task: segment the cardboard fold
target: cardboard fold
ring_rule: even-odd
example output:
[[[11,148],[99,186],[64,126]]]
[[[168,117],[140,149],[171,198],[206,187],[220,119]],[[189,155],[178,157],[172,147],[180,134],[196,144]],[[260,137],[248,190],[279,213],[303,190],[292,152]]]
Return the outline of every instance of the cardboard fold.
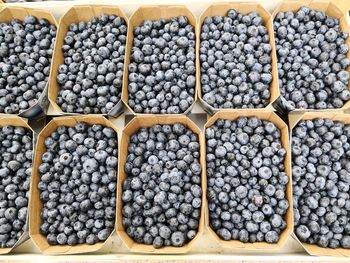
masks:
[[[291,158],[291,154],[288,128],[287,124],[280,119],[276,113],[265,110],[244,110],[238,111],[234,110],[220,111],[210,118],[205,125],[202,138],[203,151],[201,155],[204,163],[203,169],[206,178],[206,144],[205,133],[206,129],[212,126],[218,119],[235,120],[241,117],[256,117],[260,119],[269,121],[275,124],[277,128],[279,128],[281,132],[281,143],[286,152],[284,163],[286,173],[289,178],[289,182],[286,186],[286,197],[289,202],[289,207],[286,213],[285,218],[287,226],[280,235],[279,241],[273,244],[265,242],[245,243],[238,240],[234,240],[226,241],[221,239],[210,226],[210,219],[209,217],[208,202],[206,198],[205,203],[206,212],[205,225],[209,232],[220,246],[231,249],[258,250],[275,250],[281,248],[286,242],[293,231],[294,224],[293,219],[292,187]]]
[[[194,27],[194,32],[196,36],[196,43],[195,50],[198,46],[197,29],[197,21],[194,15],[186,6],[182,5],[146,5],[138,8],[131,16],[129,21],[128,34],[125,57],[122,99],[128,110],[137,116],[149,115],[145,113],[137,113],[129,106],[128,97],[129,99],[128,88],[129,81],[128,78],[129,74],[128,67],[130,63],[131,50],[133,46],[134,32],[134,28],[142,24],[146,20],[150,20],[169,19],[175,17],[181,16],[185,16],[188,18],[188,22]],[[197,99],[197,91],[199,88],[200,80],[200,76],[199,59],[196,53],[195,63],[196,69],[196,75],[195,73],[196,81],[194,97],[194,101],[190,107],[183,113],[180,114],[186,115],[189,114],[195,103]]]
[[[64,39],[71,23],[78,23],[82,21],[88,22],[90,20],[94,17],[104,14],[115,15],[123,18],[128,26],[128,18],[119,7],[111,5],[75,5],[68,10],[61,18],[59,22],[56,39],[51,68],[51,72],[49,81],[48,98],[52,107],[57,114],[62,115],[75,115],[79,116],[83,114],[74,113],[70,113],[64,112],[56,102],[59,90],[61,89],[59,85],[56,80],[58,73],[58,69],[60,65],[64,63],[64,57],[62,47],[64,44]],[[122,99],[106,114],[112,117],[116,117],[123,112],[123,105]],[[125,74],[124,72],[123,78],[124,80]],[[125,58],[124,60],[124,67],[125,65]]]
[[[320,11],[324,11],[326,15],[333,17],[338,19],[339,21],[340,28],[342,32],[350,33],[349,28],[350,28],[347,19],[349,10],[341,10],[340,7],[350,6],[350,4],[345,4],[346,0],[339,0],[335,1],[327,0],[297,0],[289,1],[285,0],[276,8],[272,14],[273,22],[278,12],[285,12],[289,11],[292,12],[296,12],[302,7],[306,6],[314,10]],[[350,99],[341,108],[337,109],[327,109],[333,111],[350,109]],[[309,111],[314,111],[316,112],[321,111],[325,111],[318,109],[295,109],[294,111],[304,112]],[[350,48],[350,37],[348,37],[345,42]],[[350,51],[348,51],[346,57],[350,59]],[[282,105],[276,107],[283,109],[286,108]],[[346,69],[350,74],[350,66]],[[348,88],[350,91],[350,80],[348,84]],[[338,8],[338,4],[340,4]],[[344,1],[344,3],[341,2]]]
[[[257,12],[261,16],[264,25],[267,29],[268,34],[270,38],[269,44],[271,45],[272,49],[271,54],[270,52],[272,71],[272,81],[270,84],[270,98],[269,103],[264,109],[274,110],[272,104],[280,95],[278,80],[277,60],[275,44],[273,25],[273,19],[270,13],[262,6],[256,2],[225,2],[210,5],[200,16],[198,25],[197,30],[197,37],[196,56],[198,59],[197,63],[198,67],[197,69],[200,74],[201,67],[199,57],[200,55],[201,31],[203,23],[206,17],[217,16],[226,16],[228,11],[231,9],[235,9],[239,13],[247,14],[251,12]],[[227,109],[215,108],[203,100],[202,87],[201,88],[200,75],[197,81],[198,81],[199,87],[197,90],[198,94],[198,98],[201,103],[203,107],[209,114],[213,114],[219,111],[228,111],[232,109]],[[241,110],[241,108],[238,108],[234,110]]]
[[[40,191],[38,188],[38,184],[40,180],[40,175],[38,169],[39,165],[42,163],[41,156],[47,150],[44,143],[46,138],[61,125],[71,127],[75,126],[79,122],[85,122],[91,125],[98,124],[114,129],[118,137],[119,135],[117,129],[113,123],[101,115],[85,115],[83,116],[73,116],[55,117],[45,126],[43,130],[39,133],[35,150],[31,184],[31,190],[29,210],[30,217],[29,218],[29,235],[34,243],[43,254],[72,254],[87,253],[99,250],[107,241],[97,243],[93,245],[81,244],[73,246],[65,245],[50,245],[47,241],[46,236],[40,233],[41,217],[41,210],[43,207],[43,203],[40,198]],[[113,230],[109,237],[113,234],[115,230]]]
[[[18,6],[5,6],[2,10],[0,7],[0,23],[4,22],[8,23],[15,18],[23,21],[26,16],[31,15],[37,18],[43,18],[49,21],[51,25],[59,26],[54,16],[50,11],[43,9],[37,8],[33,8]],[[38,99],[37,103],[33,105],[27,109],[18,114],[6,114],[9,115],[17,115],[21,117],[28,118],[33,118],[38,116],[47,110],[47,90],[48,84],[50,80],[50,75],[49,77],[46,86],[41,95]],[[51,70],[50,73],[51,76]]]
[[[0,127],[4,126],[9,125],[17,127],[23,127],[31,132],[32,136],[33,144],[33,152],[34,150],[34,141],[35,133],[25,120],[20,117],[13,115],[1,115],[0,118]],[[28,234],[29,226],[29,209],[28,209],[25,227],[25,229],[23,233],[19,239],[17,241],[13,247],[5,248],[0,248],[0,255],[2,254],[6,254],[10,253],[13,249],[17,247],[27,240],[29,239],[29,232]],[[28,208],[31,200],[30,195],[29,193],[28,204]],[[29,192],[30,193],[31,192],[31,188],[30,187]],[[33,164],[33,159],[32,162]]]
[[[188,252],[196,241],[197,242],[202,235],[204,227],[205,207],[206,179],[203,169],[204,165],[203,160],[204,162],[203,154],[202,135],[201,130],[188,118],[182,115],[178,116],[174,115],[146,115],[142,116],[138,116],[129,122],[123,130],[121,139],[119,163],[118,165],[119,169],[117,189],[117,222],[116,229],[117,233],[123,242],[131,252],[162,254],[182,254]],[[182,247],[178,247],[166,246],[159,249],[154,248],[152,245],[138,244],[126,234],[122,221],[122,209],[123,205],[122,196],[122,184],[127,175],[124,169],[128,154],[128,145],[130,141],[130,136],[138,131],[142,127],[150,127],[157,124],[174,124],[176,123],[181,123],[198,135],[198,139],[200,144],[200,163],[202,167],[201,181],[202,193],[202,201],[201,214],[199,222],[199,227],[195,238]]]
[[[289,125],[291,130],[290,135],[290,141],[292,141],[292,132],[299,122],[305,120],[310,120],[322,118],[323,119],[330,119],[334,121],[338,121],[342,122],[346,124],[350,124],[350,114],[339,112],[317,112],[309,112],[298,114],[289,114]],[[310,255],[321,256],[347,257],[350,257],[350,249],[338,248],[334,249],[330,248],[325,248],[315,245],[302,242],[298,239],[295,234],[294,237],[303,247]]]
[[[338,8],[344,12],[345,14],[345,16],[349,16],[350,7],[350,3],[349,1],[339,0],[333,0],[332,3],[338,6]]]

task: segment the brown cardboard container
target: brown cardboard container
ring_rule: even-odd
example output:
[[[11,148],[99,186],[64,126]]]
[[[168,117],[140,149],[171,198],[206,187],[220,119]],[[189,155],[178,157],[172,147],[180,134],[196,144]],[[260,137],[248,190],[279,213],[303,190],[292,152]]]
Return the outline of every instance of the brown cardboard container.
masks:
[[[273,19],[270,13],[261,5],[256,2],[229,2],[225,3],[211,4],[201,15],[199,21],[197,29],[197,42],[196,55],[198,59],[197,62],[198,67],[197,68],[199,74],[201,74],[200,70],[201,68],[199,57],[200,53],[200,48],[201,38],[200,36],[203,23],[206,17],[217,16],[226,16],[229,9],[234,9],[243,14],[247,14],[254,11],[258,13],[262,17],[264,24],[267,29],[270,40],[270,44],[272,48],[270,55],[271,59],[272,73],[272,81],[270,84],[270,100],[269,104],[264,109],[274,110],[272,104],[280,95],[278,83],[277,58],[276,54],[275,45],[274,33],[273,26]],[[215,108],[203,100],[201,83],[200,80],[200,76],[199,76],[198,80],[199,87],[197,90],[199,99],[204,108],[208,113],[213,114],[220,110],[221,111],[230,111],[230,109],[225,109]],[[247,110],[237,108],[239,109],[234,110]]]
[[[117,132],[116,127],[111,122],[101,115],[87,115],[83,116],[74,116],[56,117],[51,120],[38,135],[34,156],[32,177],[31,184],[31,195],[30,197],[31,201],[29,207],[29,234],[33,242],[40,250],[44,254],[73,254],[93,252],[99,250],[107,241],[103,242],[99,242],[93,245],[81,244],[73,246],[65,245],[50,245],[47,241],[45,236],[40,233],[41,217],[41,209],[43,208],[43,204],[40,198],[40,191],[37,186],[40,179],[40,175],[38,171],[38,168],[42,161],[41,156],[46,150],[44,142],[46,137],[47,137],[61,125],[72,127],[77,123],[81,121],[91,124],[100,124],[113,129]],[[114,231],[113,231],[109,237],[110,238]]]
[[[90,20],[94,17],[105,13],[106,14],[115,15],[123,18],[128,26],[128,19],[126,15],[116,6],[108,5],[77,5],[70,8],[60,19],[57,33],[56,42],[53,54],[50,79],[49,81],[48,98],[55,112],[61,115],[82,115],[75,113],[69,113],[63,112],[59,105],[58,105],[56,101],[60,87],[56,80],[58,73],[58,69],[61,64],[64,63],[64,59],[62,50],[62,46],[64,43],[64,39],[67,32],[71,23],[77,23],[82,21],[86,22]],[[122,113],[123,109],[123,104],[121,99],[110,111],[107,115],[115,117]],[[125,72],[123,78],[125,78]],[[125,66],[125,59],[124,64]]]
[[[122,224],[122,209],[123,205],[122,198],[122,184],[127,175],[124,170],[124,167],[127,159],[128,151],[128,145],[130,140],[130,136],[136,132],[142,127],[150,127],[157,124],[174,124],[178,122],[183,124],[197,134],[200,143],[202,134],[200,129],[190,119],[185,116],[173,115],[145,115],[143,116],[137,116],[127,124],[122,133],[122,141],[120,147],[120,156],[118,165],[119,169],[117,189],[117,222],[116,229],[117,233],[127,247],[132,252],[162,254],[180,254],[185,253],[190,250],[194,243],[198,241],[203,232],[204,224],[205,202],[206,184],[206,177],[203,168],[205,159],[203,156],[204,145],[200,144],[200,161],[202,168],[201,180],[202,194],[202,200],[201,215],[197,234],[194,239],[182,247],[178,247],[166,246],[159,249],[154,248],[152,245],[138,244],[127,235]]]
[[[331,2],[337,6],[341,10],[345,13],[345,16],[348,16],[349,14],[350,6],[350,2],[345,0],[346,1],[342,0],[332,0]]]
[[[292,131],[295,126],[302,120],[311,120],[320,118],[324,118],[331,119],[335,121],[340,121],[347,124],[350,124],[350,115],[345,113],[337,112],[339,113],[333,112],[308,112],[300,114],[290,114],[289,121],[289,126],[291,130],[290,135],[292,139]],[[305,243],[300,241],[295,234],[293,236],[304,248],[310,255],[319,256],[323,256],[346,257],[350,257],[350,249],[338,248],[334,249],[330,248],[325,248],[312,244]]]
[[[130,63],[131,50],[133,46],[134,32],[134,28],[142,24],[146,20],[169,19],[173,17],[182,16],[182,15],[187,17],[189,22],[194,28],[195,33],[197,37],[197,23],[196,18],[192,12],[185,6],[181,5],[148,5],[139,7],[132,15],[129,21],[128,34],[125,57],[123,86],[122,99],[124,103],[130,112],[137,116],[149,115],[144,113],[135,113],[128,103],[128,82],[129,84],[128,78],[129,74],[128,67]],[[172,114],[175,115],[188,114],[191,110],[197,99],[197,91],[199,87],[199,76],[198,57],[196,53],[195,66],[196,64],[196,83],[195,88],[194,101],[192,105],[183,113],[179,114]],[[198,39],[196,39],[196,49],[198,45]]]
[[[281,141],[283,146],[287,151],[284,163],[286,173],[289,178],[289,181],[286,187],[286,197],[289,202],[289,207],[286,213],[285,217],[287,225],[286,229],[282,233],[278,242],[274,244],[271,244],[266,242],[244,243],[238,240],[234,240],[226,241],[219,238],[219,237],[210,226],[208,204],[206,199],[205,205],[206,211],[205,216],[206,214],[205,224],[207,229],[214,238],[222,247],[235,249],[256,250],[271,250],[281,248],[285,243],[292,232],[294,224],[293,221],[292,187],[291,164],[291,152],[290,148],[288,126],[274,112],[263,110],[246,110],[244,111],[229,110],[225,111],[220,111],[210,118],[205,125],[202,140],[203,150],[202,154],[204,163],[203,169],[206,177],[206,147],[205,130],[213,125],[217,119],[221,119],[234,120],[240,117],[257,117],[263,120],[267,120],[275,124],[281,131]]]
[[[32,8],[17,6],[5,6],[5,4],[3,9],[0,8],[0,23],[3,22],[9,23],[12,19],[16,18],[23,21],[26,16],[31,15],[37,18],[43,18],[49,21],[52,25],[59,26],[54,16],[50,11],[38,8]],[[18,116],[28,118],[36,117],[46,111],[48,105],[47,96],[47,89],[50,79],[50,75],[49,77],[46,86],[38,100],[38,102],[26,110],[18,114]],[[53,58],[52,61],[53,63]],[[50,74],[51,76],[51,71]]]
[[[349,33],[349,26],[347,20],[348,15],[345,10],[341,11],[339,7],[350,6],[350,4],[346,4],[347,0],[338,0],[339,8],[335,2],[334,4],[331,0],[295,0],[291,1],[285,1],[277,7],[274,11],[272,15],[274,21],[276,15],[280,12],[285,12],[289,11],[294,12],[298,11],[301,7],[306,6],[312,9],[319,11],[323,11],[329,16],[339,19],[339,23],[341,31]],[[307,111],[336,111],[348,109],[350,108],[350,99],[348,102],[344,103],[343,107],[338,109],[327,109],[323,110],[311,109],[295,109],[294,111],[304,112]],[[350,37],[349,36],[345,42],[350,48]],[[349,50],[346,57],[350,59],[350,52]],[[350,74],[350,66],[346,69]],[[350,91],[350,80],[348,84],[348,88]],[[282,109],[284,108],[282,105]]]
[[[33,148],[34,151],[34,132],[32,129],[25,120],[17,116],[6,115],[8,116],[2,115],[4,116],[0,116],[0,127],[2,127],[8,125],[20,127],[23,127],[32,132]],[[28,221],[29,215],[29,210],[28,208],[25,229],[22,235],[17,241],[13,247],[5,248],[0,248],[0,254],[6,254],[11,252],[12,250],[20,245],[28,239],[29,239],[28,229],[29,219]],[[29,206],[30,201],[30,197],[29,196],[28,205]],[[31,187],[30,190],[28,191],[31,191]]]

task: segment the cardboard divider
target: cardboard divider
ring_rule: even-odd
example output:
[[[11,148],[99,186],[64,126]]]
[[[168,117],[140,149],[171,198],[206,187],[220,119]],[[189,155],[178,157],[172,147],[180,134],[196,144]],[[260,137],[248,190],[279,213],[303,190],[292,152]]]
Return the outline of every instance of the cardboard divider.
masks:
[[[59,90],[61,89],[56,79],[58,74],[58,69],[60,65],[64,63],[64,57],[62,47],[64,44],[64,39],[71,23],[78,23],[82,21],[87,22],[92,19],[92,18],[103,14],[114,15],[122,17],[125,21],[128,26],[128,19],[126,15],[116,6],[108,5],[74,5],[60,18],[57,34],[55,46],[53,56],[51,68],[50,83],[48,91],[48,97],[51,104],[55,112],[61,115],[82,115],[75,113],[69,113],[63,112],[59,105],[56,102]],[[110,111],[107,115],[114,117],[116,117],[123,112],[123,104],[121,99]],[[124,60],[124,67],[125,65],[125,58]],[[123,80],[125,76],[125,72],[123,78]]]
[[[146,115],[142,116],[138,116],[131,120],[124,129],[122,135],[122,141],[120,146],[119,169],[117,189],[117,220],[116,231],[120,238],[131,252],[162,254],[180,254],[188,252],[195,242],[199,240],[203,232],[205,213],[205,207],[206,177],[203,168],[205,159],[203,155],[202,135],[201,130],[190,119],[185,116],[161,115]],[[200,162],[202,169],[201,179],[202,195],[202,199],[201,214],[199,222],[199,227],[196,235],[193,240],[181,247],[177,247],[167,246],[157,249],[150,245],[141,244],[137,243],[131,238],[127,234],[122,223],[122,209],[123,205],[122,196],[122,184],[127,176],[124,169],[128,154],[128,145],[130,141],[130,136],[138,131],[142,127],[150,127],[157,124],[174,124],[176,123],[181,123],[198,135],[198,141],[200,144]]]
[[[181,5],[148,5],[139,7],[132,15],[129,21],[128,34],[125,57],[123,86],[122,99],[124,103],[130,112],[137,116],[149,115],[145,113],[135,113],[133,109],[129,106],[128,99],[129,99],[128,88],[129,81],[128,78],[129,74],[128,67],[130,63],[131,50],[133,46],[134,32],[134,28],[142,24],[145,20],[149,20],[170,19],[174,17],[182,16],[186,16],[188,18],[188,22],[194,27],[194,32],[196,36],[196,50],[198,45],[197,32],[197,22],[196,18],[192,12],[185,6]],[[197,99],[197,90],[199,89],[200,79],[200,69],[198,65],[199,61],[197,54],[196,55],[195,63],[196,69],[196,81],[194,97],[194,101],[190,107],[183,113],[180,113],[185,115],[189,113],[193,107]]]
[[[8,23],[15,18],[23,21],[25,17],[29,15],[33,16],[37,18],[41,18],[46,19],[49,23],[58,27],[58,24],[54,16],[50,11],[43,9],[37,8],[33,8],[18,6],[4,6],[0,8],[0,23],[4,22]],[[27,109],[18,114],[5,114],[8,115],[16,115],[27,118],[32,118],[36,117],[46,111],[47,105],[47,86],[49,85],[50,75],[49,77],[46,86],[41,95],[38,99],[37,103],[33,105]],[[51,70],[50,73],[51,76]]]
[[[340,9],[337,5],[330,0],[297,0],[289,1],[285,0],[284,2],[277,7],[274,11],[272,15],[274,21],[276,15],[280,12],[286,12],[288,11],[293,12],[297,12],[301,7],[306,6],[314,10],[320,11],[324,11],[326,15],[339,19],[339,23],[341,31],[349,33],[349,27],[347,19],[348,14]],[[342,108],[336,109],[328,109],[328,111],[333,111],[350,109],[350,100],[344,104]],[[304,112],[309,111],[323,111],[325,110],[309,109],[295,109],[294,111]],[[350,48],[350,37],[348,37],[345,42]],[[346,56],[350,59],[350,52],[349,50]],[[350,74],[350,66],[346,69]],[[348,88],[350,91],[350,80],[348,84]],[[345,7],[345,4],[342,4],[341,7]],[[283,106],[276,106],[283,109]],[[345,2],[348,0],[341,0]]]
[[[22,127],[28,130],[32,133],[33,147],[33,152],[34,150],[34,139],[35,135],[33,130],[32,129],[25,120],[20,117],[16,116],[7,115],[7,116],[3,115],[1,116],[0,117],[0,127],[2,127],[8,125],[18,127]],[[22,235],[21,236],[17,241],[13,247],[5,248],[0,248],[0,254],[6,254],[11,252],[12,250],[20,245],[28,239],[29,239],[28,228],[29,230],[29,210],[28,208],[27,214],[25,229]],[[28,207],[30,202],[30,196],[28,199]],[[30,193],[31,189],[30,187],[29,191]]]
[[[221,239],[210,226],[210,220],[209,216],[208,203],[207,198],[205,204],[206,211],[205,226],[213,237],[222,247],[235,249],[256,250],[273,250],[281,248],[286,242],[288,238],[291,234],[294,226],[293,217],[292,188],[291,158],[291,152],[289,138],[289,133],[287,124],[280,119],[276,113],[265,110],[245,110],[238,111],[234,110],[226,111],[220,111],[210,118],[205,125],[202,140],[203,150],[202,154],[204,163],[203,170],[206,177],[206,144],[205,133],[206,129],[212,126],[218,119],[235,120],[241,117],[256,117],[260,119],[269,121],[275,124],[277,128],[279,128],[281,132],[281,143],[286,152],[284,163],[286,173],[289,178],[289,182],[286,186],[286,197],[289,203],[289,207],[285,215],[287,226],[280,235],[279,241],[273,244],[265,242],[245,243],[238,240],[232,240],[226,241]]]
[[[280,94],[278,82],[277,60],[275,44],[273,25],[273,19],[270,13],[262,6],[256,2],[229,2],[225,3],[211,4],[201,15],[199,21],[197,29],[197,41],[196,56],[198,59],[198,70],[201,75],[200,71],[201,67],[199,57],[200,55],[201,31],[203,23],[206,17],[217,16],[226,16],[228,11],[231,9],[234,9],[238,12],[246,15],[251,12],[257,12],[261,16],[264,25],[267,29],[268,34],[270,38],[269,44],[271,45],[272,49],[271,54],[270,52],[272,71],[272,81],[270,84],[270,98],[269,103],[264,109],[274,110],[272,103],[278,98]],[[202,87],[201,88],[200,75],[197,81],[198,81],[199,87],[197,90],[199,99],[204,108],[209,114],[213,114],[220,110],[221,111],[228,111],[231,109],[225,109],[215,108],[203,100]],[[242,110],[240,109],[234,109],[237,110]]]
[[[31,194],[30,198],[31,200],[29,208],[29,234],[33,242],[40,250],[44,254],[73,254],[93,252],[99,250],[107,241],[97,243],[93,245],[81,244],[73,246],[65,245],[50,245],[47,241],[46,236],[40,233],[41,217],[41,210],[43,207],[43,203],[39,196],[41,192],[38,188],[38,184],[40,180],[40,175],[38,169],[39,166],[42,162],[41,158],[43,153],[47,150],[44,143],[46,138],[60,126],[74,127],[79,122],[85,122],[91,125],[98,124],[114,129],[118,137],[117,129],[114,124],[101,115],[85,115],[83,116],[73,116],[55,117],[45,126],[43,130],[39,133],[35,150],[31,184]],[[110,238],[115,230],[113,230],[109,237]],[[118,146],[118,153],[119,151],[119,144]]]
[[[293,128],[295,128],[300,121],[305,120],[310,120],[322,118],[323,119],[330,119],[334,121],[338,121],[342,122],[346,124],[350,124],[350,114],[347,114],[339,112],[338,113],[334,112],[308,112],[300,114],[289,114],[293,117],[289,119],[289,126],[291,130],[290,135],[290,141],[292,141],[292,134]],[[334,249],[330,248],[325,248],[312,244],[305,243],[300,241],[294,233],[294,238],[299,242],[310,255],[319,256],[323,256],[346,257],[350,257],[350,249],[338,248]]]

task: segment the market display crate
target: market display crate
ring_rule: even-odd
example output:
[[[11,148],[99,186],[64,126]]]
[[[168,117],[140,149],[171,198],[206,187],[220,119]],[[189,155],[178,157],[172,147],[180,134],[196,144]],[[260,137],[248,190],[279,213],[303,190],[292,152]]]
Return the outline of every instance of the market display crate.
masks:
[[[350,255],[348,250],[323,248],[299,242],[293,234],[292,187],[290,140],[287,126],[273,110],[271,106],[278,98],[280,94],[278,86],[277,63],[273,38],[273,19],[278,11],[295,11],[300,7],[305,5],[325,12],[329,15],[339,18],[341,29],[348,32],[349,17],[347,15],[350,8],[350,2],[341,0],[284,1],[277,0],[273,1],[261,0],[255,2],[244,2],[216,3],[216,1],[181,1],[177,6],[170,2],[157,5],[142,6],[146,4],[134,0],[115,2],[108,0],[101,5],[95,2],[86,0],[79,0],[75,2],[45,2],[5,4],[0,7],[7,6],[0,11],[0,23],[15,18],[23,19],[27,14],[45,18],[57,25],[56,19],[61,18],[51,67],[50,84],[48,97],[51,102],[46,101],[47,95],[43,95],[43,104],[38,103],[42,110],[46,107],[44,103],[48,103],[48,118],[55,117],[45,127],[41,124],[33,124],[37,130],[42,130],[38,137],[34,158],[29,211],[29,231],[30,239],[23,243],[28,237],[24,235],[14,248],[0,250],[0,254],[13,252],[13,255],[0,257],[5,260],[20,259],[33,260],[62,259],[49,255],[60,254],[87,254],[85,255],[71,255],[68,259],[85,260],[93,259],[100,260],[107,259],[128,261],[133,260],[179,260],[192,259],[221,261],[233,259],[243,261],[253,260],[270,261],[296,260],[305,261],[335,261],[330,256],[339,257],[335,260],[347,262]],[[222,241],[210,227],[206,196],[205,145],[205,138],[201,130],[209,127],[219,118],[234,120],[240,116],[256,116],[272,122],[281,130],[283,146],[288,150],[285,165],[289,181],[286,192],[290,205],[286,215],[287,227],[283,232],[277,244],[257,243],[244,243],[237,241]],[[202,203],[199,229],[195,239],[182,248],[166,247],[159,249],[135,243],[125,232],[122,224],[121,207],[121,183],[126,174],[123,168],[127,155],[127,147],[130,135],[141,127],[146,127],[158,123],[173,123],[181,122],[198,134],[200,139],[202,174]],[[91,124],[101,123],[118,131],[119,149],[116,223],[115,230],[106,241],[91,245],[62,246],[58,245],[51,246],[40,232],[41,217],[40,212],[43,205],[40,199],[40,192],[37,186],[39,179],[38,166],[41,162],[41,155],[45,151],[44,138],[60,125],[73,126],[78,121],[84,121]],[[206,16],[224,15],[231,7],[243,13],[256,11],[263,17],[270,35],[273,80],[270,86],[271,97],[270,102],[266,109],[256,110],[220,110],[212,108],[203,101],[200,80],[199,50],[201,25]],[[182,115],[159,115],[137,114],[128,105],[128,70],[133,38],[133,30],[145,20],[174,17],[174,16],[186,15],[194,27],[197,38],[196,45],[196,82],[195,103]],[[123,17],[128,23],[128,31],[124,65],[124,70],[121,101],[109,114],[109,121],[101,115],[57,116],[66,115],[55,102],[59,88],[56,81],[58,67],[63,61],[63,54],[61,49],[68,26],[71,22],[86,21],[101,13],[114,14]],[[338,111],[316,111],[312,113],[305,113],[296,109],[296,114],[289,114],[289,128],[293,128],[301,119],[312,119],[321,116],[349,123],[347,116],[341,113],[350,107],[349,101]],[[14,125],[28,127],[25,121],[6,117]],[[5,119],[0,114],[0,127]],[[122,113],[123,103],[127,111]],[[311,257],[307,253],[321,257]],[[33,115],[20,115],[27,118]],[[214,115],[211,119],[207,112]],[[350,46],[350,37],[346,42]],[[49,254],[45,258],[40,254]],[[205,111],[199,106],[200,101]],[[350,59],[350,51],[346,55]],[[206,123],[204,127],[198,123]],[[284,111],[283,117],[287,117]]]

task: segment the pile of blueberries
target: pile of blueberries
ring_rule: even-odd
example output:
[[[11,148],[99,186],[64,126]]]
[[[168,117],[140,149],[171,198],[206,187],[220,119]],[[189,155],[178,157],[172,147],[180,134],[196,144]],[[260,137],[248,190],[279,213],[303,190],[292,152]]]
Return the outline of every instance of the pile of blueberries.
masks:
[[[156,248],[167,246],[182,247],[195,237],[198,230],[201,213],[201,171],[199,137],[194,132],[180,123],[171,125],[155,125],[149,128],[141,128],[135,134],[131,135],[128,147],[128,154],[124,169],[127,176],[122,185],[122,199],[123,203],[122,212],[122,222],[128,236],[138,243],[152,245]]]
[[[196,80],[195,51],[195,28],[189,22],[187,17],[183,16],[179,16],[168,20],[164,19],[151,21],[147,20],[140,26],[135,27],[134,32],[133,46],[131,50],[131,54],[129,67],[128,104],[136,113],[150,113],[175,114],[184,113],[194,102]]]
[[[215,108],[263,108],[269,103],[270,95],[270,84],[272,81],[272,76],[271,72],[272,68],[270,55],[272,48],[269,43],[270,39],[262,18],[258,13],[253,12],[244,15],[231,8],[225,16],[206,17],[203,23],[201,30],[200,58],[201,66],[201,82],[202,86],[203,100]]]
[[[341,108],[346,102],[350,100],[349,81],[349,73],[347,69],[350,64],[350,60],[346,56],[349,50],[348,46],[345,42],[348,37],[348,33],[341,31],[339,20],[329,16],[321,11],[316,11],[306,7],[302,7],[296,12],[281,12],[277,14],[274,23],[275,38],[278,61],[279,84],[282,96],[287,100],[288,106],[292,109],[296,108],[301,109],[326,109]]]
[[[292,153],[293,195],[295,231],[298,238],[303,242],[314,244],[322,247],[350,249],[350,201],[349,197],[350,181],[350,125],[328,119],[315,119],[313,120],[303,120],[293,129],[292,142]]]
[[[31,131],[22,127],[4,126],[0,128],[0,176],[1,180],[0,189],[0,248],[6,248],[13,247],[23,234],[26,228],[28,204],[29,195],[30,181],[32,170],[33,139]]]
[[[50,245],[60,245],[93,244],[106,240],[114,229],[115,222],[117,171],[118,154],[117,145],[117,133],[112,129],[98,124],[90,125],[84,122],[79,122],[73,127],[60,126],[47,137],[44,142],[46,150],[42,155],[42,162],[38,168],[40,176],[38,187],[41,191],[40,196],[43,206],[41,213],[42,222],[40,228],[41,233],[46,236]]]
[[[206,141],[206,153],[208,188],[207,193],[210,223],[211,227],[222,240],[238,240],[242,242],[263,242],[274,243],[278,242],[280,235],[287,225],[285,219],[286,212],[289,207],[289,203],[286,197],[286,189],[289,179],[285,171],[284,163],[286,152],[281,143],[281,132],[272,122],[253,117],[241,117],[233,121],[219,119],[205,131]]]
[[[26,16],[23,21],[17,19],[13,19],[8,23],[0,23],[0,113],[13,114],[21,113],[36,104],[47,84],[50,72],[51,60],[56,34],[56,26],[49,23],[46,19],[38,18],[31,16]]]
[[[64,63],[58,67],[57,82],[61,88],[56,99],[58,104],[64,112],[85,114],[96,113],[106,114],[115,107],[121,98],[123,75],[125,49],[127,30],[127,25],[124,19],[115,15],[109,15],[103,14],[98,17],[94,17],[90,21],[86,22],[73,23],[69,25],[69,29],[65,36],[62,48],[64,59]]]

